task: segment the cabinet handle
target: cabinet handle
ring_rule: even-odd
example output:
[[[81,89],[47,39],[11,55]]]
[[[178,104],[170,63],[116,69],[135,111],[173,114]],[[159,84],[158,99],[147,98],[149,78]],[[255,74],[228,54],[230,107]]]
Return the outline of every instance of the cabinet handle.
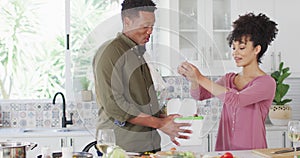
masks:
[[[67,138],[61,138],[60,141],[60,145],[61,147],[65,147],[68,146],[68,142]]]
[[[61,141],[60,145],[61,143],[60,147],[63,147],[64,145],[64,141],[62,137],[60,140]]]
[[[286,148],[286,134],[285,130],[282,134],[283,138],[283,147]]]
[[[276,56],[275,58],[275,52],[271,52],[271,72],[275,71],[276,67],[276,58],[275,60]]]
[[[70,146],[73,146],[74,142],[73,143],[73,138],[70,138]]]
[[[204,65],[205,61],[205,56],[206,56],[205,52],[205,48],[203,47],[201,47],[201,51],[198,55],[198,61],[200,58],[201,64],[200,66],[203,67],[205,64]]]
[[[210,143],[211,145],[210,140],[210,134],[207,135],[208,143],[208,152],[212,151],[211,150],[210,145],[211,147]]]
[[[281,52],[279,50],[278,55],[278,64],[282,63],[281,62]]]
[[[211,46],[208,48],[209,54],[209,59],[208,57],[209,61],[209,62],[213,63],[214,58],[213,55],[212,47]]]

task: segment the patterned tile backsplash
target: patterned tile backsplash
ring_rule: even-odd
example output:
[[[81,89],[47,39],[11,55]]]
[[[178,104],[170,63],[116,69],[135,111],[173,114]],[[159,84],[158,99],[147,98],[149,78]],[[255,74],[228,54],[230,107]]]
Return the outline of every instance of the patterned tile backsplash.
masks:
[[[54,106],[50,100],[25,100],[14,100],[10,101],[6,101],[0,102],[0,123],[3,127],[20,128],[33,128],[38,127],[57,128],[61,127],[62,105],[61,103],[56,103]],[[73,102],[67,103],[66,108],[66,113],[67,119],[70,119],[70,113],[73,113],[73,126],[78,127],[82,127],[95,128],[97,119],[98,111],[98,107],[97,102],[93,101],[91,102]],[[173,98],[190,98],[189,89],[189,82],[185,78],[178,76],[169,76],[163,78],[166,84],[166,89],[163,97],[161,96],[161,100],[165,99],[166,100]],[[205,105],[198,109],[198,114],[205,115],[211,112],[215,114],[219,113],[220,109],[220,105],[218,103],[217,109],[208,108],[207,104],[211,102],[202,102],[198,101],[198,105]]]
[[[39,103],[31,101],[16,101],[10,102],[0,103],[1,109],[2,119],[1,117],[3,127],[21,128],[42,127],[52,128],[57,128],[61,127],[62,104],[58,103],[54,105],[51,101],[47,102],[44,101]],[[97,117],[98,107],[95,102],[82,102],[78,103],[70,103],[66,105],[67,109],[66,108],[66,113],[67,119],[70,119],[70,113],[73,113],[73,126],[80,127],[95,127]]]
[[[53,105],[51,100],[7,100],[0,102],[0,126],[6,127],[17,128],[33,128],[38,127],[57,128],[61,127],[62,105],[59,103]],[[90,102],[71,102],[66,105],[67,118],[70,119],[70,113],[73,113],[73,122],[75,127],[85,127],[94,128],[96,124],[98,111],[98,107],[95,101]],[[189,89],[189,82],[184,78],[180,76],[167,76],[162,78],[165,82],[167,88],[163,92],[165,93],[158,92],[158,94],[165,94],[163,95],[159,95],[161,105],[166,104],[166,101],[172,98],[190,98]],[[197,101],[198,111],[196,112],[200,115],[207,115],[210,120],[214,121],[220,118],[220,114],[222,109],[222,105],[219,100],[214,98],[209,100],[203,101]],[[299,99],[299,79],[298,78],[294,79],[290,79],[288,83],[291,84],[291,92],[288,93],[288,97],[293,98],[293,105],[298,105]],[[293,106],[293,118],[298,119],[299,117],[299,106]],[[210,77],[213,81],[219,77]]]

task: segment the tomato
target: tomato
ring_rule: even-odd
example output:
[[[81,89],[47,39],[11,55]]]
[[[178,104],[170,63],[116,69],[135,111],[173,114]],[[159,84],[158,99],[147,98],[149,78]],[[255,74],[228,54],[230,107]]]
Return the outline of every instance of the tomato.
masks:
[[[177,148],[173,147],[169,150],[172,151],[176,151],[176,149]]]
[[[233,158],[233,154],[229,152],[225,152],[221,157],[222,158]]]

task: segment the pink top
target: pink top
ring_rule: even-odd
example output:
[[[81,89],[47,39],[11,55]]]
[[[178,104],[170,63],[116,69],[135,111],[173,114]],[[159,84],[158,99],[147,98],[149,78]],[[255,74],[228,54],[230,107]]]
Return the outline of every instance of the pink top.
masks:
[[[233,73],[228,73],[217,81],[215,82],[225,87],[229,90],[227,92],[216,97],[220,99],[223,103],[223,108],[221,116],[215,150],[217,151],[232,150],[247,150],[252,149],[267,148],[266,135],[265,124],[265,120],[267,116],[275,94],[276,85],[275,81],[272,77],[268,75],[262,76],[257,77],[251,81],[242,89],[238,90],[234,84],[234,79],[237,74]],[[199,89],[191,90],[191,94],[193,98],[200,100],[207,99],[213,97],[211,93],[199,86]]]

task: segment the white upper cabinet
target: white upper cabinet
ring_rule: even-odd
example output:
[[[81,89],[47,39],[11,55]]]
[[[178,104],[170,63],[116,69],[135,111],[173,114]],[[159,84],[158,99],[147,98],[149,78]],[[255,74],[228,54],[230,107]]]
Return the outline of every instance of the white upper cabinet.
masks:
[[[183,61],[187,60],[195,64],[205,75],[218,76],[230,71],[239,71],[232,59],[232,51],[226,39],[232,28],[232,22],[236,20],[238,16],[246,13],[253,12],[256,14],[260,13],[264,13],[278,24],[279,32],[276,39],[271,44],[262,60],[261,68],[270,73],[277,69],[280,61],[284,61],[286,66],[290,67],[292,73],[291,77],[300,77],[300,70],[296,56],[298,52],[297,45],[298,38],[300,34],[300,21],[299,14],[300,0],[290,0],[286,1],[278,0],[211,0],[166,0],[158,2],[159,10],[157,16],[157,21],[154,36],[153,54],[155,54],[155,59],[159,64],[159,69],[163,76],[170,75],[177,75],[176,68]]]
[[[238,66],[237,68],[232,57],[232,50],[228,43],[227,38],[229,34],[232,29],[232,21],[235,20],[232,12],[235,7],[235,1],[233,0],[211,0],[213,1],[207,0],[211,3],[209,8],[212,8],[209,13],[207,13],[209,19],[207,20],[209,32],[211,32],[212,33],[211,38],[212,36],[212,40],[207,40],[212,42],[214,42],[209,44],[211,50],[211,48],[212,48],[210,65],[211,65],[209,70],[211,70],[213,76],[214,75],[223,75],[228,72],[233,72],[231,71],[238,72],[239,70]]]
[[[300,12],[299,10],[300,6],[300,1],[298,0],[291,0],[285,1],[279,0],[275,0],[275,8],[274,17],[278,24],[279,31],[278,36],[276,40],[276,55],[279,55],[279,60],[281,60],[285,62],[285,66],[289,66],[291,70],[292,74],[291,76],[294,77],[300,77],[300,72],[299,57],[300,51],[298,45],[300,33],[300,18],[298,17]]]
[[[231,12],[232,4],[231,0],[173,0],[167,1],[159,2],[159,8],[165,8],[158,11],[157,26],[156,33],[159,35],[154,35],[154,51],[161,66],[162,75],[177,75],[176,70],[177,66],[182,62],[187,60],[194,64],[206,75],[214,76],[217,75],[223,75],[225,71],[234,70],[235,65],[232,59],[230,47],[228,45],[226,39],[231,28]]]
[[[290,67],[292,73],[291,77],[300,77],[299,58],[296,57],[299,52],[298,45],[298,40],[300,33],[300,18],[298,17],[299,13],[300,1],[298,0],[290,0],[286,1],[278,0],[250,0],[237,0],[237,7],[233,11],[234,18],[237,18],[237,15],[245,14],[247,12],[253,12],[256,14],[260,13],[264,13],[277,23],[279,31],[276,38],[268,49],[263,58],[261,67],[268,73],[272,72],[278,68],[280,61],[284,61],[286,66]]]

